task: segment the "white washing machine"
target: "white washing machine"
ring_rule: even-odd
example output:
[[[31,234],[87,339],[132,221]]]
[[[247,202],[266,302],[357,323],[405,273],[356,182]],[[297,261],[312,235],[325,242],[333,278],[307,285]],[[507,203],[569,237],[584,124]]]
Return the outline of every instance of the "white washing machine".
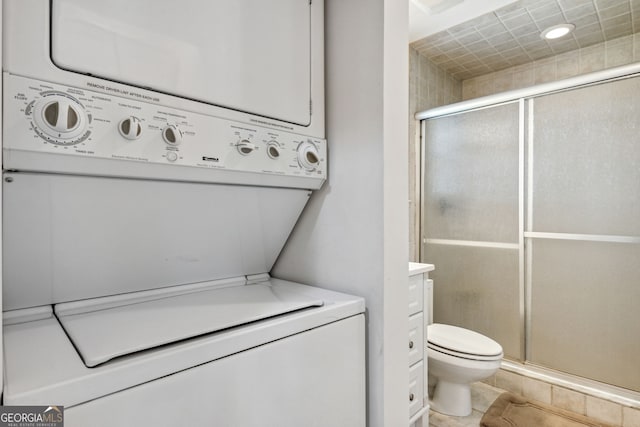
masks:
[[[365,336],[364,299],[270,277],[269,272],[310,196],[326,179],[326,144],[321,116],[309,116],[308,96],[317,96],[317,28],[322,2],[278,2],[274,11],[258,1],[246,10],[237,8],[237,2],[189,0],[198,16],[169,15],[170,22],[138,19],[128,3],[145,4],[159,20],[158,2],[8,0],[3,2],[5,55],[3,102],[3,275],[4,405],[62,405],[67,426],[165,426],[188,425],[243,426],[365,426]],[[277,32],[271,58],[280,62],[288,30],[304,36],[308,62],[295,70],[307,77],[268,80],[292,85],[281,90],[302,96],[273,110],[273,92],[241,94],[245,75],[231,77],[235,66],[226,70],[229,92],[219,92],[222,75],[210,86],[199,62],[203,45],[193,46],[196,40],[217,35],[195,32],[184,19],[199,19],[208,11],[227,28],[243,16],[263,29],[265,13],[286,21],[303,17],[283,33]],[[159,74],[147,80],[141,70],[153,74],[170,47],[181,47],[171,76]],[[152,46],[140,56],[147,68],[130,63],[144,46]],[[224,45],[213,43],[219,61]],[[187,77],[192,70],[198,84]]]

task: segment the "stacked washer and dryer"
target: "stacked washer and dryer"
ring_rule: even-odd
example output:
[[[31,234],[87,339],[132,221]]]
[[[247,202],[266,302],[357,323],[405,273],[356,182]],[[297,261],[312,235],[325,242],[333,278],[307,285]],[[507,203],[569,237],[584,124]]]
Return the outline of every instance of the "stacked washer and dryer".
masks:
[[[323,1],[187,0],[179,2],[70,0],[4,0],[3,5],[3,310],[4,370],[3,405],[64,405],[66,426],[136,425],[295,426],[361,426],[365,425],[364,299],[270,277],[269,273],[313,190],[321,188],[327,172],[323,106]]]

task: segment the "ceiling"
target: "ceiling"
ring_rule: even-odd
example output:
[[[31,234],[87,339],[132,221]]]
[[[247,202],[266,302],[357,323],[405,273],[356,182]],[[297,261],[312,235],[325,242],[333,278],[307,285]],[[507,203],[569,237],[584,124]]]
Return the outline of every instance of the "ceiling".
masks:
[[[518,0],[409,0],[409,38],[410,42],[418,40],[490,12],[492,12]]]
[[[463,80],[518,65],[632,34],[640,30],[640,0],[519,0],[513,3],[413,42],[412,47],[459,80]],[[572,23],[577,27],[572,34],[556,40],[543,40],[540,36],[541,30],[561,23]]]

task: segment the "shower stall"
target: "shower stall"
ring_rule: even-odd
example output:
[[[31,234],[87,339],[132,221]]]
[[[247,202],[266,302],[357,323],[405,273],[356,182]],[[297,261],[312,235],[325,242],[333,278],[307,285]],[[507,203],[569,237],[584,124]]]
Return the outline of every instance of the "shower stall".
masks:
[[[435,264],[434,281],[434,321],[473,329],[500,342],[508,359],[608,384],[640,396],[640,88],[639,65],[635,65],[429,110],[416,116],[421,119],[422,145],[421,261]]]

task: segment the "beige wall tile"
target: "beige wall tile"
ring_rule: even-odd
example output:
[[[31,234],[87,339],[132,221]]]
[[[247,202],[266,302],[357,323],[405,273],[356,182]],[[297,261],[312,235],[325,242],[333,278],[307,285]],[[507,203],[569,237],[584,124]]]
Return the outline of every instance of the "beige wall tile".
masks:
[[[508,91],[514,89],[514,84],[513,73],[509,70],[505,70],[507,71],[502,71],[494,74],[494,89],[496,93],[501,92]]]
[[[461,82],[457,81],[455,82],[457,82],[454,88],[453,89],[453,93],[457,102],[462,100],[463,99],[462,94],[462,86]]]
[[[524,376],[523,381],[523,395],[528,398],[547,404],[551,404],[551,385],[548,383],[530,378]]]
[[[640,33],[584,48],[520,65],[486,75],[464,80],[461,87],[462,97],[465,100],[513,89],[517,89],[601,70],[611,67],[628,64],[640,60]]]
[[[629,408],[627,407],[623,407],[623,416],[622,427],[640,427],[640,409]]]
[[[533,68],[529,67],[530,68],[520,70],[513,73],[513,81],[514,89],[517,89],[531,86],[535,84]]]
[[[598,54],[599,55],[604,56],[605,52],[605,43],[601,43],[594,45],[580,49],[579,52],[582,55]]]
[[[496,375],[495,374],[491,376],[482,381],[484,383],[493,386],[495,386],[496,382],[495,377],[496,379]]]
[[[461,96],[458,87],[461,87],[461,83],[453,78],[454,77],[449,77],[445,85],[445,105],[457,102],[461,100]]]
[[[555,65],[556,60],[556,56],[552,56],[550,57],[534,61],[533,64],[534,67],[539,67],[546,66]]]
[[[499,393],[500,389],[521,394],[528,398],[591,417],[603,422],[617,426],[628,427],[640,427],[640,408],[634,408],[624,407],[614,402],[586,395],[582,393],[500,369],[495,375],[480,383],[472,384],[472,400],[475,410],[482,410],[487,401],[486,390],[494,390]],[[484,393],[484,398],[480,395]]]
[[[473,83],[474,85],[475,80],[471,79],[463,81],[462,92],[462,98],[463,100],[470,99],[474,97],[474,90],[472,89]]]
[[[585,48],[584,48],[579,51],[580,59],[580,73],[587,73],[604,69],[605,65],[605,43],[601,43]]]
[[[574,51],[563,54],[556,56],[556,75],[557,79],[562,79],[572,77],[580,74],[580,58],[579,51]]]
[[[619,426],[622,424],[622,409],[621,405],[605,400],[590,396],[586,396],[586,415],[601,421]]]
[[[494,81],[491,77],[487,78],[482,77],[477,80],[476,86],[476,95],[480,97],[489,95],[495,93],[494,86]]]
[[[605,42],[605,48],[607,49],[610,47],[620,44],[632,43],[634,38],[633,35],[626,35],[628,36],[619,37],[615,39],[611,40]]]
[[[605,48],[606,54],[606,68],[612,67],[629,64],[629,63],[633,62],[633,41],[627,37],[625,37],[623,42],[619,42],[614,44],[608,43]]]
[[[523,376],[510,372],[500,369],[496,374],[496,381],[495,386],[502,389],[518,394],[522,394],[523,386]]]
[[[470,79],[463,81],[462,88],[462,98],[466,100],[466,99],[470,99],[478,97],[477,96],[476,87],[476,83],[477,79]]]
[[[586,54],[580,54],[580,73],[583,74],[601,70],[605,68],[605,58],[603,54],[597,53],[590,53]]]
[[[578,55],[576,58],[571,59],[567,59],[557,62],[557,71],[556,73],[557,79],[562,79],[572,77],[580,74],[580,63]]]
[[[529,62],[531,63],[527,63],[516,66],[509,68],[509,70],[512,70],[514,74],[515,73],[523,71],[531,70],[533,68],[534,64],[533,62]]]
[[[549,82],[556,80],[556,63],[544,64],[546,65],[536,66],[534,69],[534,82],[537,84]]]
[[[494,86],[494,82],[493,75],[488,75],[482,76],[472,79],[468,79],[463,82],[463,99],[469,99],[489,95],[495,93]]]
[[[560,408],[572,411],[581,414],[585,414],[586,408],[586,400],[585,395],[562,387],[552,386],[552,400],[551,404]]]
[[[637,33],[633,35],[634,56],[634,61],[640,61],[640,33]]]
[[[462,83],[449,75],[411,47],[409,53],[409,103],[410,115],[408,119],[409,129],[409,201],[410,205],[409,220],[409,256],[411,260],[418,261],[419,241],[417,234],[419,227],[419,208],[415,193],[417,185],[415,171],[419,160],[415,151],[416,137],[419,128],[413,118],[414,113],[438,106],[460,101],[462,94]]]

